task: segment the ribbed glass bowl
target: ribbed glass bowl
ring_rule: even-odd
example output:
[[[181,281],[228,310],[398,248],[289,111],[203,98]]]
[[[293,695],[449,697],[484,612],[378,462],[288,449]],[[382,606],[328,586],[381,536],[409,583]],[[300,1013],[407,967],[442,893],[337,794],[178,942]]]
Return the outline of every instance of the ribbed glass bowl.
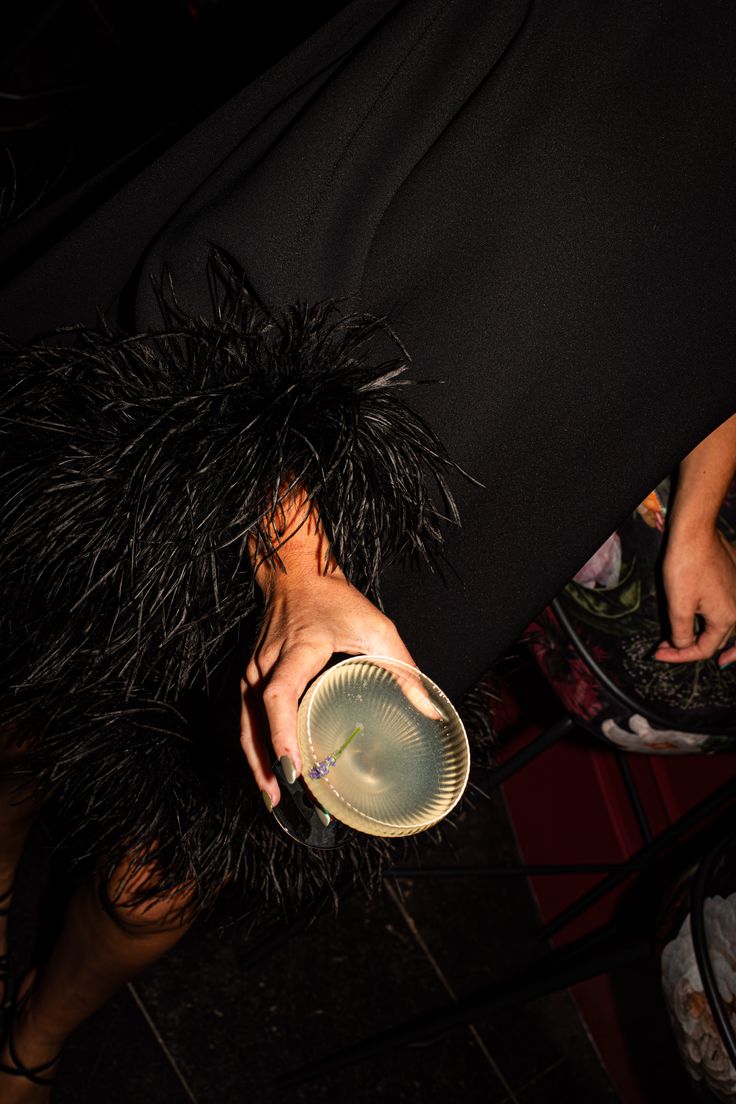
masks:
[[[302,778],[316,798],[335,819],[361,832],[379,836],[401,836],[420,832],[445,817],[461,798],[469,775],[469,747],[463,724],[448,698],[428,677],[407,663],[377,656],[357,656],[341,661],[316,679],[303,698],[298,712],[298,737],[302,761]],[[312,776],[327,767],[327,773],[318,778]]]

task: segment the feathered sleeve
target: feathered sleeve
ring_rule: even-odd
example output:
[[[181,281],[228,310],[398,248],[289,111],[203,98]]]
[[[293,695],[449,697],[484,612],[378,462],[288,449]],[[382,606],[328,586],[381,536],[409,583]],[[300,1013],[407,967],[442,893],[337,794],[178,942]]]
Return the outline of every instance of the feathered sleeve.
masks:
[[[26,346],[2,341],[2,499],[0,620],[8,651],[0,666],[0,712],[4,719],[32,718],[31,772],[42,792],[53,790],[61,824],[60,840],[73,867],[93,859],[110,872],[132,856],[155,872],[134,890],[138,901],[185,884],[196,888],[194,909],[211,906],[226,881],[264,902],[275,894],[309,892],[309,885],[330,885],[344,864],[366,871],[366,848],[359,842],[333,861],[302,852],[298,861],[283,859],[289,841],[271,831],[239,745],[240,623],[258,606],[249,551],[274,556],[273,538],[284,499],[295,485],[309,493],[335,558],[353,583],[375,596],[382,566],[400,557],[433,558],[441,546],[441,518],[457,519],[446,476],[453,466],[436,437],[402,399],[408,358],[384,321],[329,302],[268,310],[228,268],[211,318],[188,317],[168,295],[161,332],[126,336],[105,328],[68,330]],[[289,886],[278,874],[291,869]]]
[[[2,438],[4,503],[2,537],[4,617],[23,656],[26,683],[71,692],[114,673],[116,682],[132,688],[153,674],[162,700],[185,687],[214,660],[221,642],[256,603],[247,543],[254,540],[262,555],[273,555],[273,520],[289,487],[303,486],[315,503],[335,558],[352,582],[375,597],[383,565],[412,556],[432,561],[441,543],[440,521],[458,519],[446,476],[453,465],[433,431],[403,402],[408,357],[384,319],[345,311],[335,302],[267,309],[229,269],[212,318],[186,316],[170,295],[162,305],[166,325],[161,332],[127,336],[106,329],[71,330],[22,348],[4,341]]]

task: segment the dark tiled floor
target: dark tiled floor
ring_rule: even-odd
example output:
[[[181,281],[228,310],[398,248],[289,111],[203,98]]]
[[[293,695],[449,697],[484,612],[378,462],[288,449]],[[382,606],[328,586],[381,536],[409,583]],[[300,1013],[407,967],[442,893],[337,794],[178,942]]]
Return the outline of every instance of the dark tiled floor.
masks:
[[[194,929],[177,948],[85,1025],[67,1048],[55,1098],[56,1104],[127,1104],[160,1096],[168,1102],[238,1102],[254,1097],[264,1102],[391,1101],[413,1104],[437,1100],[530,1104],[564,1100],[568,1104],[602,1102],[616,1099],[567,995],[553,995],[499,1020],[459,1029],[428,1044],[400,1049],[284,1091],[277,1087],[277,1077],[312,1060],[442,1004],[533,959],[540,951],[535,939],[537,918],[532,898],[521,879],[403,877],[389,882],[371,901],[357,893],[344,900],[337,915],[328,910],[268,956],[248,965],[249,936],[224,915]],[[439,866],[502,862],[514,857],[514,843],[501,800],[482,801],[460,813],[444,844],[420,841],[420,859]],[[13,927],[29,942],[32,934],[31,905],[43,865],[40,838],[26,855],[23,901]]]
[[[53,1099],[56,1104],[122,1104],[159,1098],[167,1104],[190,1104],[194,1098],[183,1079],[179,1077],[154,1024],[139,1004],[132,990],[125,989],[79,1031],[66,1050],[63,1067]]]

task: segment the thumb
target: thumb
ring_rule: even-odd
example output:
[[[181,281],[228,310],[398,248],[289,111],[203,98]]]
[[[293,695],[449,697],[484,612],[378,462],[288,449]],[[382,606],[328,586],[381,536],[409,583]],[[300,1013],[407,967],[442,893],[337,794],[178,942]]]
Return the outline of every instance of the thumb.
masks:
[[[685,606],[670,605],[669,613],[671,629],[670,642],[674,648],[681,649],[689,647],[695,643],[695,608],[689,604]]]
[[[671,662],[694,662],[710,658],[724,642],[723,630],[713,625],[707,624],[697,641],[692,644],[675,649],[671,649],[661,646],[656,653],[655,658]]]

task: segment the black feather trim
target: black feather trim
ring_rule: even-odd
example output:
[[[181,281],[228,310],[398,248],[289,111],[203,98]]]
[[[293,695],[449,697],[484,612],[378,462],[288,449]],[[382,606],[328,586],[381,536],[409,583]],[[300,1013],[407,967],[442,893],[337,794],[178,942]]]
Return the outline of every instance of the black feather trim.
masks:
[[[328,882],[336,874],[325,857],[286,863],[287,844],[263,825],[232,719],[223,726],[219,706],[193,722],[192,709],[228,656],[244,662],[258,604],[246,549],[253,539],[265,557],[276,553],[270,538],[288,483],[308,489],[337,560],[353,583],[377,600],[380,571],[391,560],[416,558],[431,563],[441,550],[441,521],[459,519],[446,478],[454,466],[436,436],[400,398],[409,359],[384,318],[344,311],[333,301],[270,310],[258,301],[234,267],[220,257],[212,263],[213,318],[187,316],[171,292],[160,296],[164,330],[131,336],[112,332],[101,319],[98,329],[69,328],[24,346],[2,338],[2,611],[2,630],[10,645],[0,705],[6,718],[32,721],[33,769],[40,787],[54,789],[74,860],[103,856],[111,868],[131,853],[156,860],[159,891],[193,883],[197,908],[209,906],[226,876],[263,892],[283,885],[279,870],[290,866],[297,884],[316,864]],[[374,841],[364,841],[350,861],[362,868]]]

